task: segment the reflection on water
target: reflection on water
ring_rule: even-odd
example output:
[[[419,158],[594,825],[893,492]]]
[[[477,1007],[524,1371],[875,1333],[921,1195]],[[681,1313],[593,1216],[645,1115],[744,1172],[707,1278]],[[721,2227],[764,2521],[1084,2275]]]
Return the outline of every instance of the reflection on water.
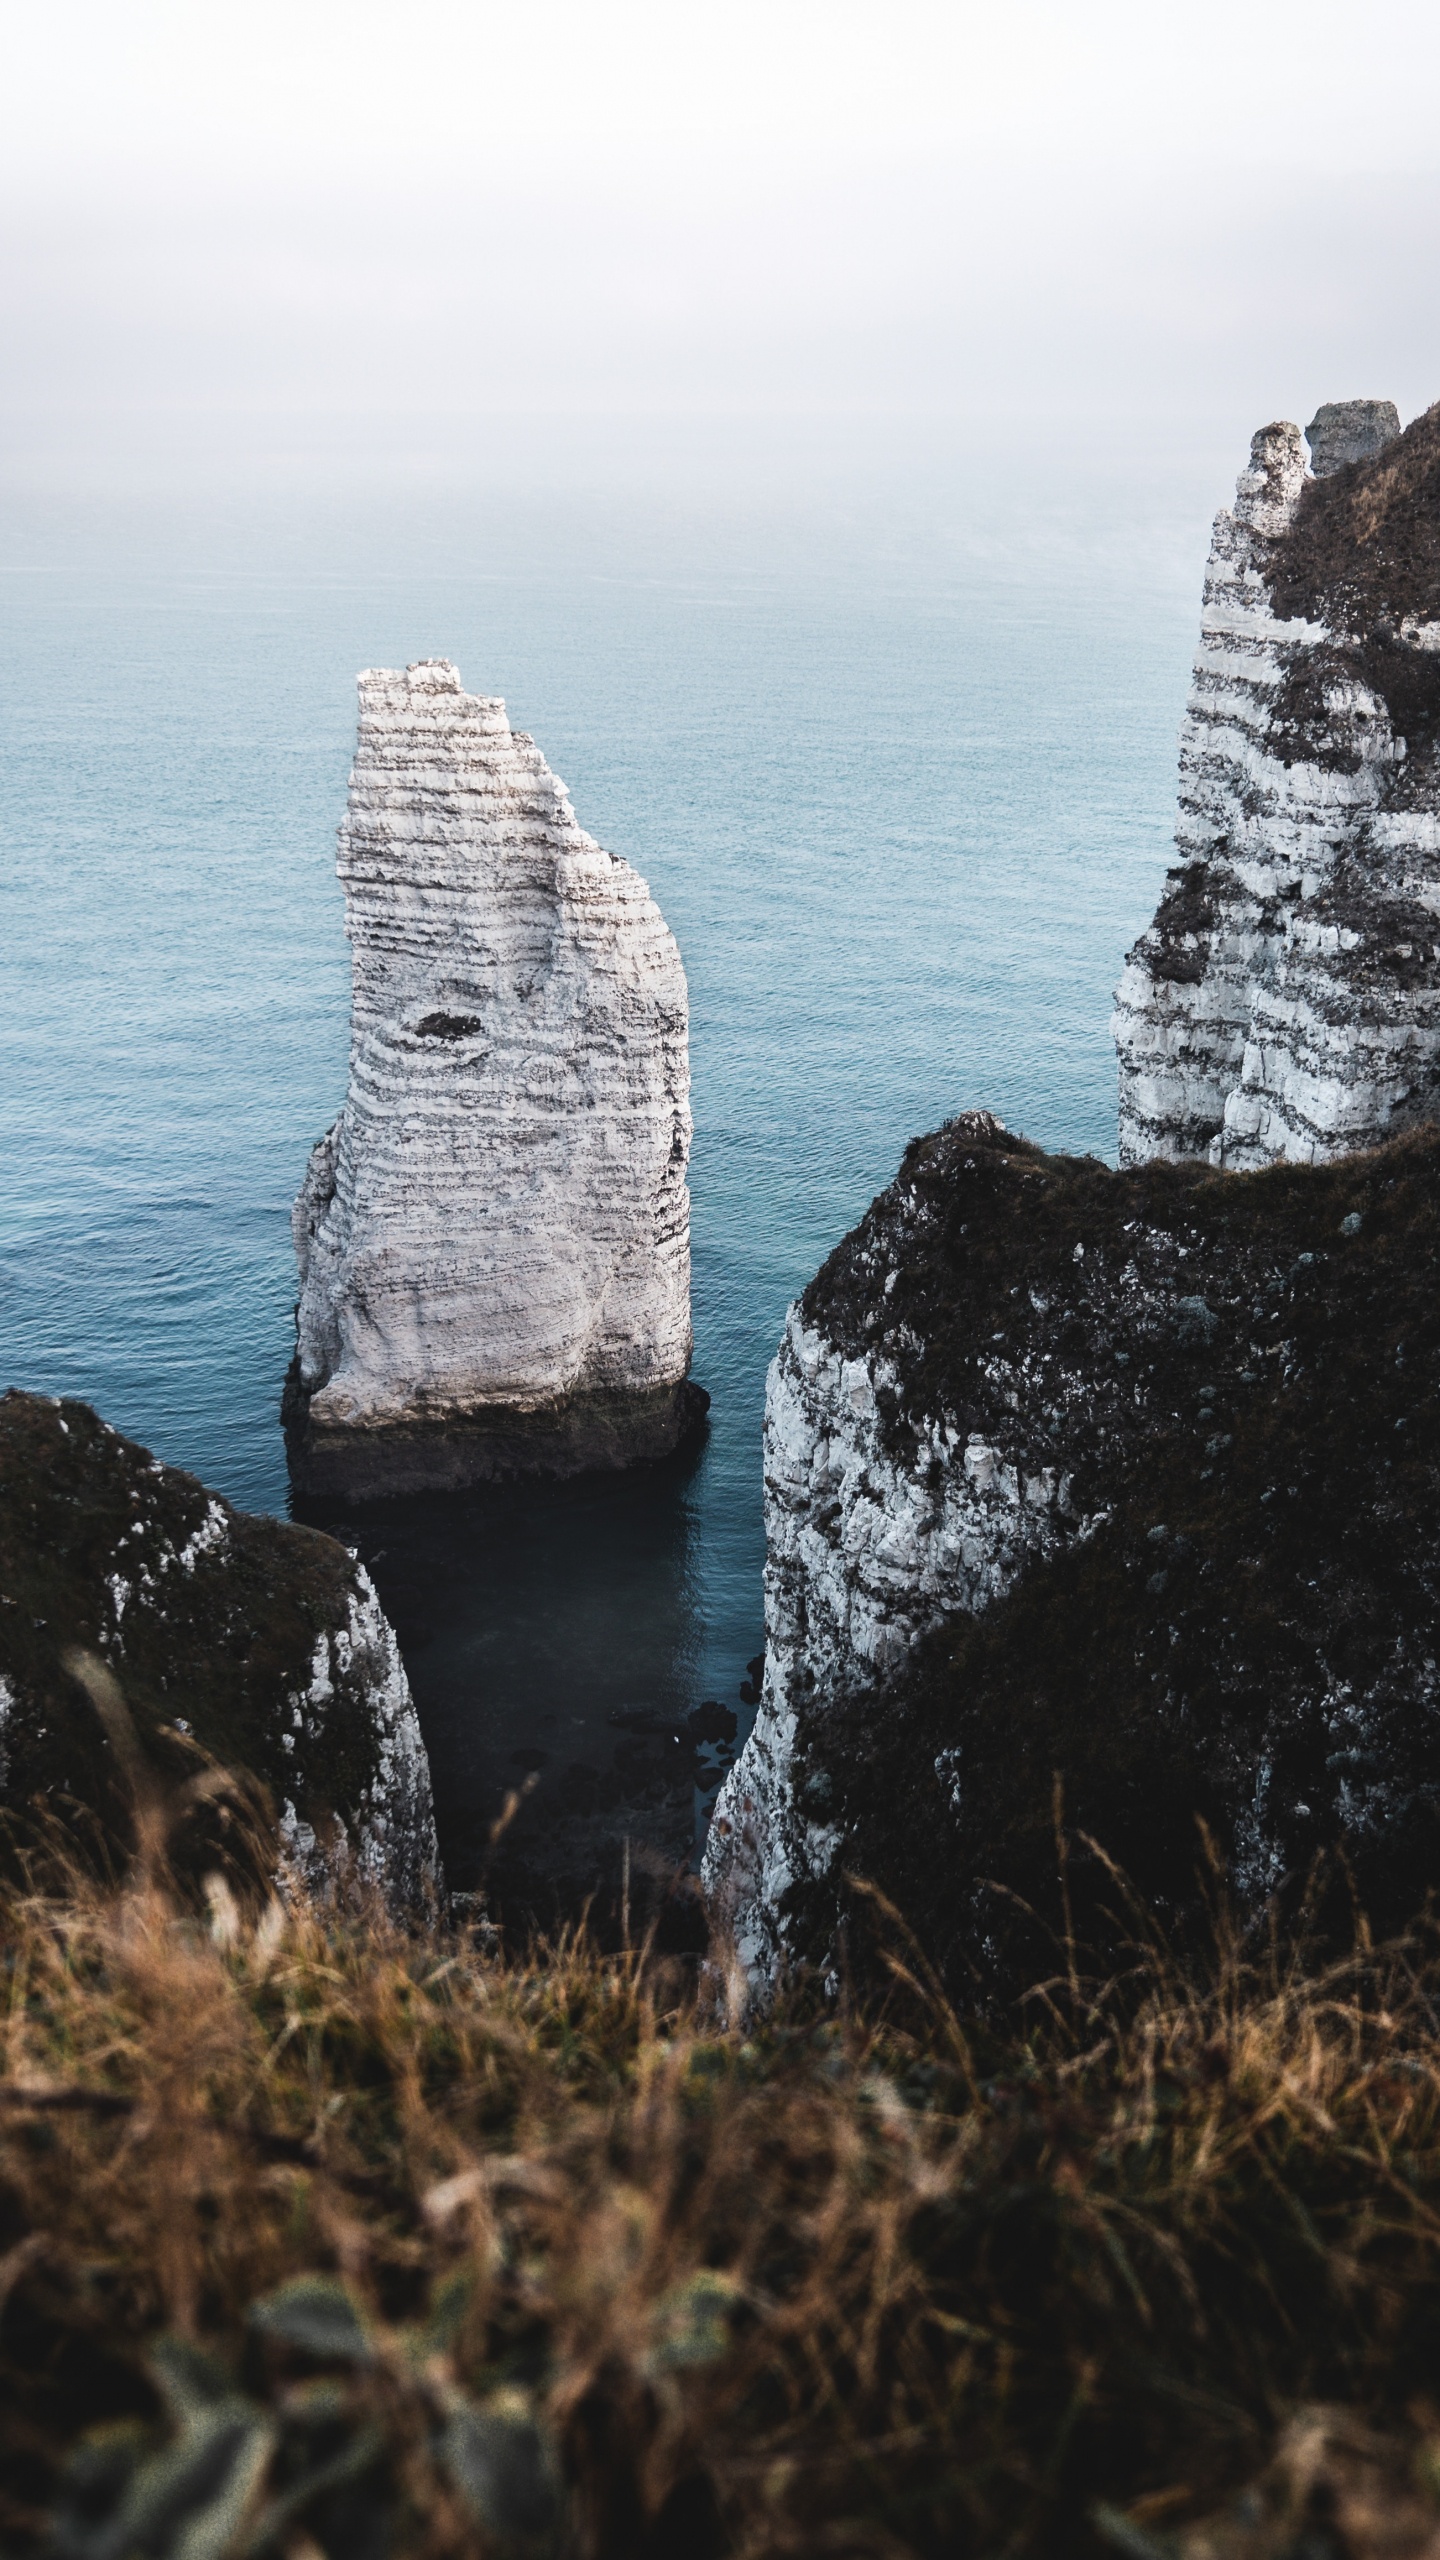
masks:
[[[637,1904],[646,1898],[640,1882],[692,1865],[705,1805],[726,1756],[723,1719],[695,1709],[698,1671],[695,1486],[704,1449],[649,1468],[564,1482],[522,1482],[353,1506],[306,1502],[299,1514],[359,1551],[399,1637],[430,1752],[443,1857],[452,1888],[472,1890],[488,1869],[499,1898],[547,1923],[597,1890],[611,1894],[629,1840]],[[489,1836],[516,1791],[523,1796],[492,1857]]]

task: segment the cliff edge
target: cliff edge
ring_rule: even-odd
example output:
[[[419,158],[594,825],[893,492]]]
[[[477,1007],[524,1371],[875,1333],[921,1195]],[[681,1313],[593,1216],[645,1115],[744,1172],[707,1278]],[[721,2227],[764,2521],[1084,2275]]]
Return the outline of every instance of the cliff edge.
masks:
[[[459,1485],[521,1470],[565,1474],[665,1454],[693,1427],[707,1400],[690,1384],[688,1006],[680,953],[642,879],[578,828],[565,791],[530,738],[511,730],[502,701],[467,695],[448,661],[361,675],[359,738],[338,852],[353,959],[352,1047],[345,1109],[314,1151],[293,1217],[300,1277],[296,1353],[285,1404],[291,1471],[301,1490],[350,1497]]]
[[[1205,581],[1201,636],[1180,743],[1176,861],[1152,924],[1128,956],[1116,996],[1121,1162],[1157,1155],[1243,1170],[1278,1160],[1308,1162],[1370,1146],[1436,1112],[1440,1084],[1440,406],[1400,433],[1391,403],[1350,401],[1325,407],[1308,429],[1314,472],[1298,427],[1280,422],[1258,431],[1232,507],[1217,515]]]
[[[1158,1159],[1129,1170],[1044,1153],[975,1113],[910,1146],[900,1172],[794,1306],[768,1384],[765,1428],[766,1658],[760,1714],[718,1802],[707,1852],[707,1887],[761,1989],[790,1958],[833,1963],[853,1872],[885,1889],[957,1989],[1012,1989],[1053,1967],[1055,1949],[1026,1906],[1056,1922],[1053,1788],[1058,1777],[1072,1838],[1071,1891],[1115,1895],[1081,1833],[1123,1863],[1153,1910],[1178,1925],[1196,1909],[1197,1813],[1208,1825],[1241,1912],[1255,1912],[1323,1850],[1342,1848],[1376,1924],[1407,1921],[1431,1884],[1440,1850],[1439,1496],[1440,1492],[1440,1135],[1428,1129],[1335,1165],[1280,1166],[1238,1177]]]

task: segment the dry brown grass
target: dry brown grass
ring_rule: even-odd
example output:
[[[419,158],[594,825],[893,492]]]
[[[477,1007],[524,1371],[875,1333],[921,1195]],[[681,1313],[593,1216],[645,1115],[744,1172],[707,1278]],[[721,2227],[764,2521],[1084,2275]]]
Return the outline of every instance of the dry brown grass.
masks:
[[[638,1951],[603,1957],[580,1935],[507,1959],[476,1933],[405,1935],[382,1916],[265,1900],[244,1911],[216,1876],[205,1911],[185,1909],[154,1856],[124,1885],[14,1896],[4,1911],[3,2075],[0,2079],[0,2540],[88,2560],[155,2554],[559,2551],[583,2555],[1038,2553],[1157,2548],[1262,2467],[1297,2405],[1338,2400],[1392,2425],[1440,2373],[1440,1951],[1429,1933],[1316,1970],[1272,1947],[1249,1956],[1224,1935],[1203,1979],[1141,1945],[1125,1978],[1095,1989],[1072,1956],[1012,2028],[965,2029],[898,1957],[880,2007],[801,1994],[748,2034],[720,2024],[706,1989]]]

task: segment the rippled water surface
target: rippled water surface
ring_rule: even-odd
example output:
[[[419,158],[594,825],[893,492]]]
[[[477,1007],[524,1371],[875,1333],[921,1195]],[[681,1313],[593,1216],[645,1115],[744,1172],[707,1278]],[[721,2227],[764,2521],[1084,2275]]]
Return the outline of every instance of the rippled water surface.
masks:
[[[349,1520],[400,1626],[434,1758],[452,1862],[467,1865],[508,1777],[591,1769],[604,1798],[614,1734],[736,1693],[760,1636],[762,1382],[788,1300],[890,1175],[908,1136],[977,1103],[1052,1146],[1112,1152],[1115,1090],[1106,1014],[1122,951],[1151,910],[1163,866],[1203,532],[1178,516],[1146,531],[1080,497],[1046,515],[952,491],[925,503],[766,518],[601,506],[414,508],[407,518],[13,519],[4,527],[0,1145],[3,1149],[3,1367],[7,1381],[89,1398],[108,1419],[250,1508],[287,1506],[277,1401],[291,1341],[290,1196],[343,1092],[349,959],[333,862],[361,666],[451,655],[470,689],[499,692],[566,780],[582,823],[645,873],[681,943],[692,1022],[695,1372],[715,1401],[699,1462],[642,1483],[537,1488]]]

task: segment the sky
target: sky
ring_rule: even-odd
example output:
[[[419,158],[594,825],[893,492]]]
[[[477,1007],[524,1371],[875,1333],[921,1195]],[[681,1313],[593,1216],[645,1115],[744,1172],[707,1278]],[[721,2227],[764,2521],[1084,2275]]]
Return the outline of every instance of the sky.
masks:
[[[69,0],[62,10],[0,0],[0,478],[16,491],[404,482],[504,473],[562,481],[679,468],[723,478],[969,446],[977,455],[1242,449],[1252,426],[1338,396],[1392,396],[1407,418],[1440,392],[1440,13],[1426,0],[1209,0],[1203,9],[1169,0],[870,0],[515,0],[283,0]]]

